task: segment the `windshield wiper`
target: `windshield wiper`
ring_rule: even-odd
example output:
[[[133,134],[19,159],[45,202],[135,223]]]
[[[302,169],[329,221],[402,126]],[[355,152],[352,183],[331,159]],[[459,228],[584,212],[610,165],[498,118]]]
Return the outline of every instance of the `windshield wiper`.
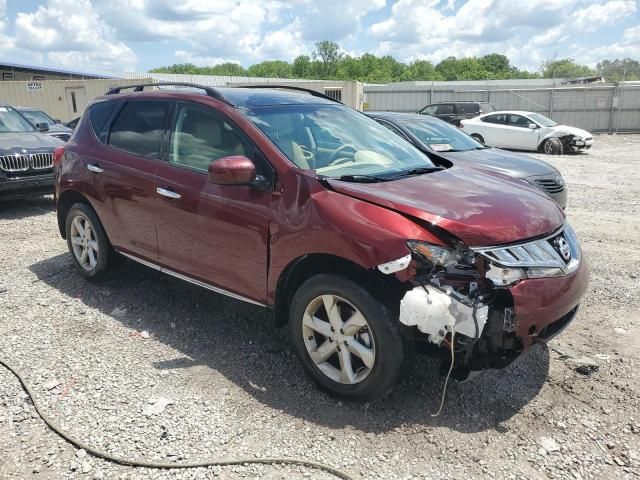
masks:
[[[407,176],[418,175],[430,173],[437,171],[444,170],[444,167],[420,167],[400,172],[395,177]]]
[[[335,179],[348,182],[367,183],[372,183],[386,181],[390,178],[385,178],[372,175],[355,174],[353,175],[343,175],[339,177],[335,177]]]

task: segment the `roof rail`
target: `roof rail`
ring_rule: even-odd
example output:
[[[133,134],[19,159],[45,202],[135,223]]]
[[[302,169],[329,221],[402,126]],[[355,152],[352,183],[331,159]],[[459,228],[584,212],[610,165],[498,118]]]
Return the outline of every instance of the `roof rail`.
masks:
[[[139,92],[143,91],[145,87],[174,86],[194,88],[203,90],[207,96],[214,98],[229,105],[234,106],[232,102],[227,99],[216,89],[208,86],[185,82],[160,82],[158,83],[152,83],[136,84],[113,87],[106,92],[106,95],[118,94],[124,89],[133,89],[134,92]]]
[[[285,85],[277,84],[273,84],[245,85],[241,85],[237,86],[229,85],[234,88],[248,88],[271,89],[277,89],[275,88],[284,89],[305,92],[315,97],[321,98],[335,102],[343,105],[343,102],[337,100],[327,95],[311,89],[300,87]]]

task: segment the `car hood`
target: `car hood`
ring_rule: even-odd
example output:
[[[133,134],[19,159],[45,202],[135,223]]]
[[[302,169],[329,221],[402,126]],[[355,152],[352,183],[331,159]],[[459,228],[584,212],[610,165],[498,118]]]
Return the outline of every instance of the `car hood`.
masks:
[[[486,148],[486,149],[455,152],[438,152],[438,154],[446,159],[451,161],[458,165],[481,166],[501,173],[519,178],[523,178],[534,176],[546,175],[552,173],[559,174],[558,170],[548,163],[523,154],[502,150],[495,148]]]
[[[48,133],[70,133],[74,131],[70,128],[62,124],[49,124],[49,128]]]
[[[51,136],[37,132],[19,132],[17,133],[0,133],[0,154],[4,154],[23,153],[22,150],[51,150],[65,144],[60,140]]]
[[[557,135],[561,136],[569,134],[578,136],[584,138],[592,137],[591,133],[585,130],[575,127],[563,125],[557,125],[550,128],[552,131],[554,136]]]
[[[523,181],[506,176],[454,166],[446,170],[392,181],[375,183],[352,183],[328,178],[329,183],[335,191],[421,219],[446,230],[471,247],[490,246],[512,243],[545,235],[558,229],[564,223],[564,214],[555,202]]]

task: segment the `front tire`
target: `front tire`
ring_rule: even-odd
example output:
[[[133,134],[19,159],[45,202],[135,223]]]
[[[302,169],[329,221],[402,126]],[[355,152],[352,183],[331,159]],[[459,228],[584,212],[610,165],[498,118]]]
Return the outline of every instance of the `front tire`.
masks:
[[[484,145],[485,143],[484,138],[479,134],[474,134],[476,133],[470,135],[470,136],[480,143]]]
[[[543,146],[543,150],[545,154],[554,155],[559,155],[563,153],[563,145],[561,141],[557,138],[549,138],[544,141]]]
[[[65,224],[67,244],[77,270],[85,277],[93,281],[100,281],[106,278],[117,263],[116,253],[111,246],[103,227],[99,219],[91,207],[83,203],[75,203],[68,211]]]
[[[297,355],[306,371],[319,387],[333,395],[357,401],[366,401],[384,396],[392,390],[405,356],[405,352],[398,322],[387,306],[355,282],[339,275],[321,274],[308,280],[297,290],[290,307],[290,332]]]

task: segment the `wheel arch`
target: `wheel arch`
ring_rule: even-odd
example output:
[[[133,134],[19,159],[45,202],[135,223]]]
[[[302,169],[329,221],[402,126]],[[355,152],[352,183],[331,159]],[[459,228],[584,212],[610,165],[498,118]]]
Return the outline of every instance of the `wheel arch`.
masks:
[[[367,269],[343,257],[330,254],[317,253],[300,256],[289,263],[279,276],[276,286],[274,309],[274,318],[276,327],[282,327],[288,323],[289,311],[289,306],[293,297],[302,283],[313,276],[321,274],[330,274],[341,275],[357,283],[375,293],[378,298],[385,300],[394,310],[398,308],[399,300],[403,294],[403,284],[393,275],[384,275],[375,268]],[[394,298],[398,299],[398,304],[393,302]]]
[[[99,218],[95,209],[86,196],[76,190],[64,190],[56,201],[57,220],[59,231],[63,239],[66,239],[66,218],[71,206],[77,203],[85,204],[91,208],[98,218]]]

